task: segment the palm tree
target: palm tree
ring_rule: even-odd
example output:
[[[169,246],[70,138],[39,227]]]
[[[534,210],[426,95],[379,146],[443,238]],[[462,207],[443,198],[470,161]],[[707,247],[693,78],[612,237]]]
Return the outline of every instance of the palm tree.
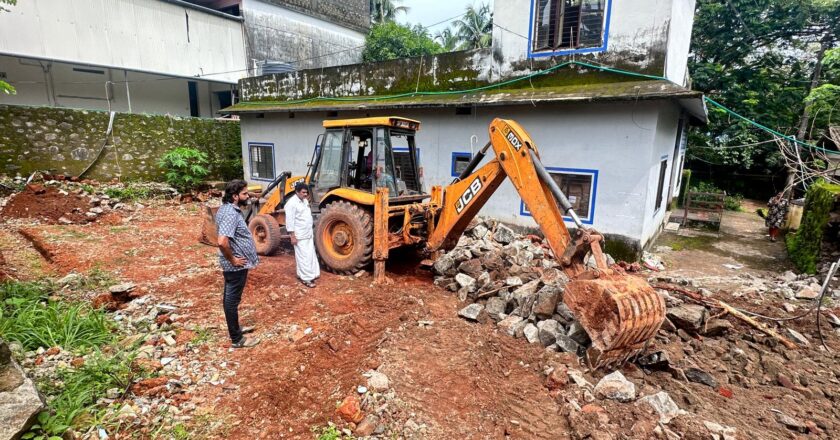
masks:
[[[401,5],[397,7],[397,3],[400,3],[404,0],[370,0],[370,5],[371,21],[374,23],[382,23],[388,21],[394,21],[397,15],[401,13],[407,13],[410,9],[409,7]]]
[[[454,33],[451,27],[447,27],[442,31],[436,32],[435,37],[443,47],[445,51],[450,52],[456,50],[456,49],[460,43],[458,36]]]
[[[466,7],[466,12],[462,17],[454,23],[456,27],[458,39],[462,42],[460,49],[474,49],[488,47],[492,41],[492,13],[488,4],[482,4],[477,9],[471,5]]]

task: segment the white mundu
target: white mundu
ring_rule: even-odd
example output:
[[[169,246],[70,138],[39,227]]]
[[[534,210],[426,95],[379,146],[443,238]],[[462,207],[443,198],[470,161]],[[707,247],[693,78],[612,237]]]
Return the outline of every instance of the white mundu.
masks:
[[[305,282],[310,282],[320,276],[320,271],[313,239],[313,218],[309,206],[308,200],[302,200],[296,194],[289,199],[285,206],[286,228],[289,233],[294,233],[298,243],[294,246],[295,251],[296,269],[297,277]]]

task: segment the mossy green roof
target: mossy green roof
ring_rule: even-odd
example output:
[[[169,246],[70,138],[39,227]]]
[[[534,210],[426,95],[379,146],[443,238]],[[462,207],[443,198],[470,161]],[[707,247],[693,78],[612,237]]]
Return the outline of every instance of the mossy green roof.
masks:
[[[702,108],[702,93],[685,88],[665,80],[641,80],[586,84],[574,84],[535,88],[493,89],[472,93],[458,93],[448,92],[432,95],[414,95],[394,97],[384,96],[360,96],[344,97],[336,99],[322,98],[294,101],[265,101],[241,102],[221,110],[221,112],[238,114],[247,113],[321,111],[413,108],[472,106],[494,106],[517,105],[536,103],[561,103],[675,99],[681,101],[698,101]]]

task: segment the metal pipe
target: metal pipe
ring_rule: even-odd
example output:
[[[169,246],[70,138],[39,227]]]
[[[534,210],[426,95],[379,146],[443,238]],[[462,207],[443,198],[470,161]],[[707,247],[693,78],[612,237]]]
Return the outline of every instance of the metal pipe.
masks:
[[[484,147],[474,156],[468,166],[463,170],[461,174],[452,181],[453,184],[464,179],[473,173],[473,172],[486,155],[486,152],[492,144],[489,140]]]
[[[573,209],[570,202],[542,164],[541,162],[533,150],[529,150],[530,155],[535,168],[540,179],[547,185],[557,201],[559,205],[566,215],[570,216],[577,227],[582,228],[583,224]]]
[[[127,98],[128,110],[129,113],[132,113],[132,109],[130,93],[127,72],[128,71],[124,70],[124,75],[126,94]]]

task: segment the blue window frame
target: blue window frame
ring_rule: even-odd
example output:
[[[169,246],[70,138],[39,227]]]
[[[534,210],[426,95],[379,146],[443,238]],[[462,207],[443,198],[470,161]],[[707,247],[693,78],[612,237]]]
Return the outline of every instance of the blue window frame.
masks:
[[[451,161],[451,177],[458,177],[461,173],[466,167],[472,159],[472,156],[470,152],[452,152]]]
[[[547,167],[546,168],[564,192],[571,203],[583,224],[593,225],[595,211],[599,171],[592,169],[562,168]],[[530,217],[531,215],[523,201],[520,201],[520,215]],[[572,222],[571,217],[563,217],[566,222]]]
[[[261,142],[248,142],[250,180],[273,181],[275,177],[274,150],[274,144]]]
[[[532,0],[531,6],[527,53],[529,58],[586,53],[603,52],[607,50],[611,18],[612,0]]]

